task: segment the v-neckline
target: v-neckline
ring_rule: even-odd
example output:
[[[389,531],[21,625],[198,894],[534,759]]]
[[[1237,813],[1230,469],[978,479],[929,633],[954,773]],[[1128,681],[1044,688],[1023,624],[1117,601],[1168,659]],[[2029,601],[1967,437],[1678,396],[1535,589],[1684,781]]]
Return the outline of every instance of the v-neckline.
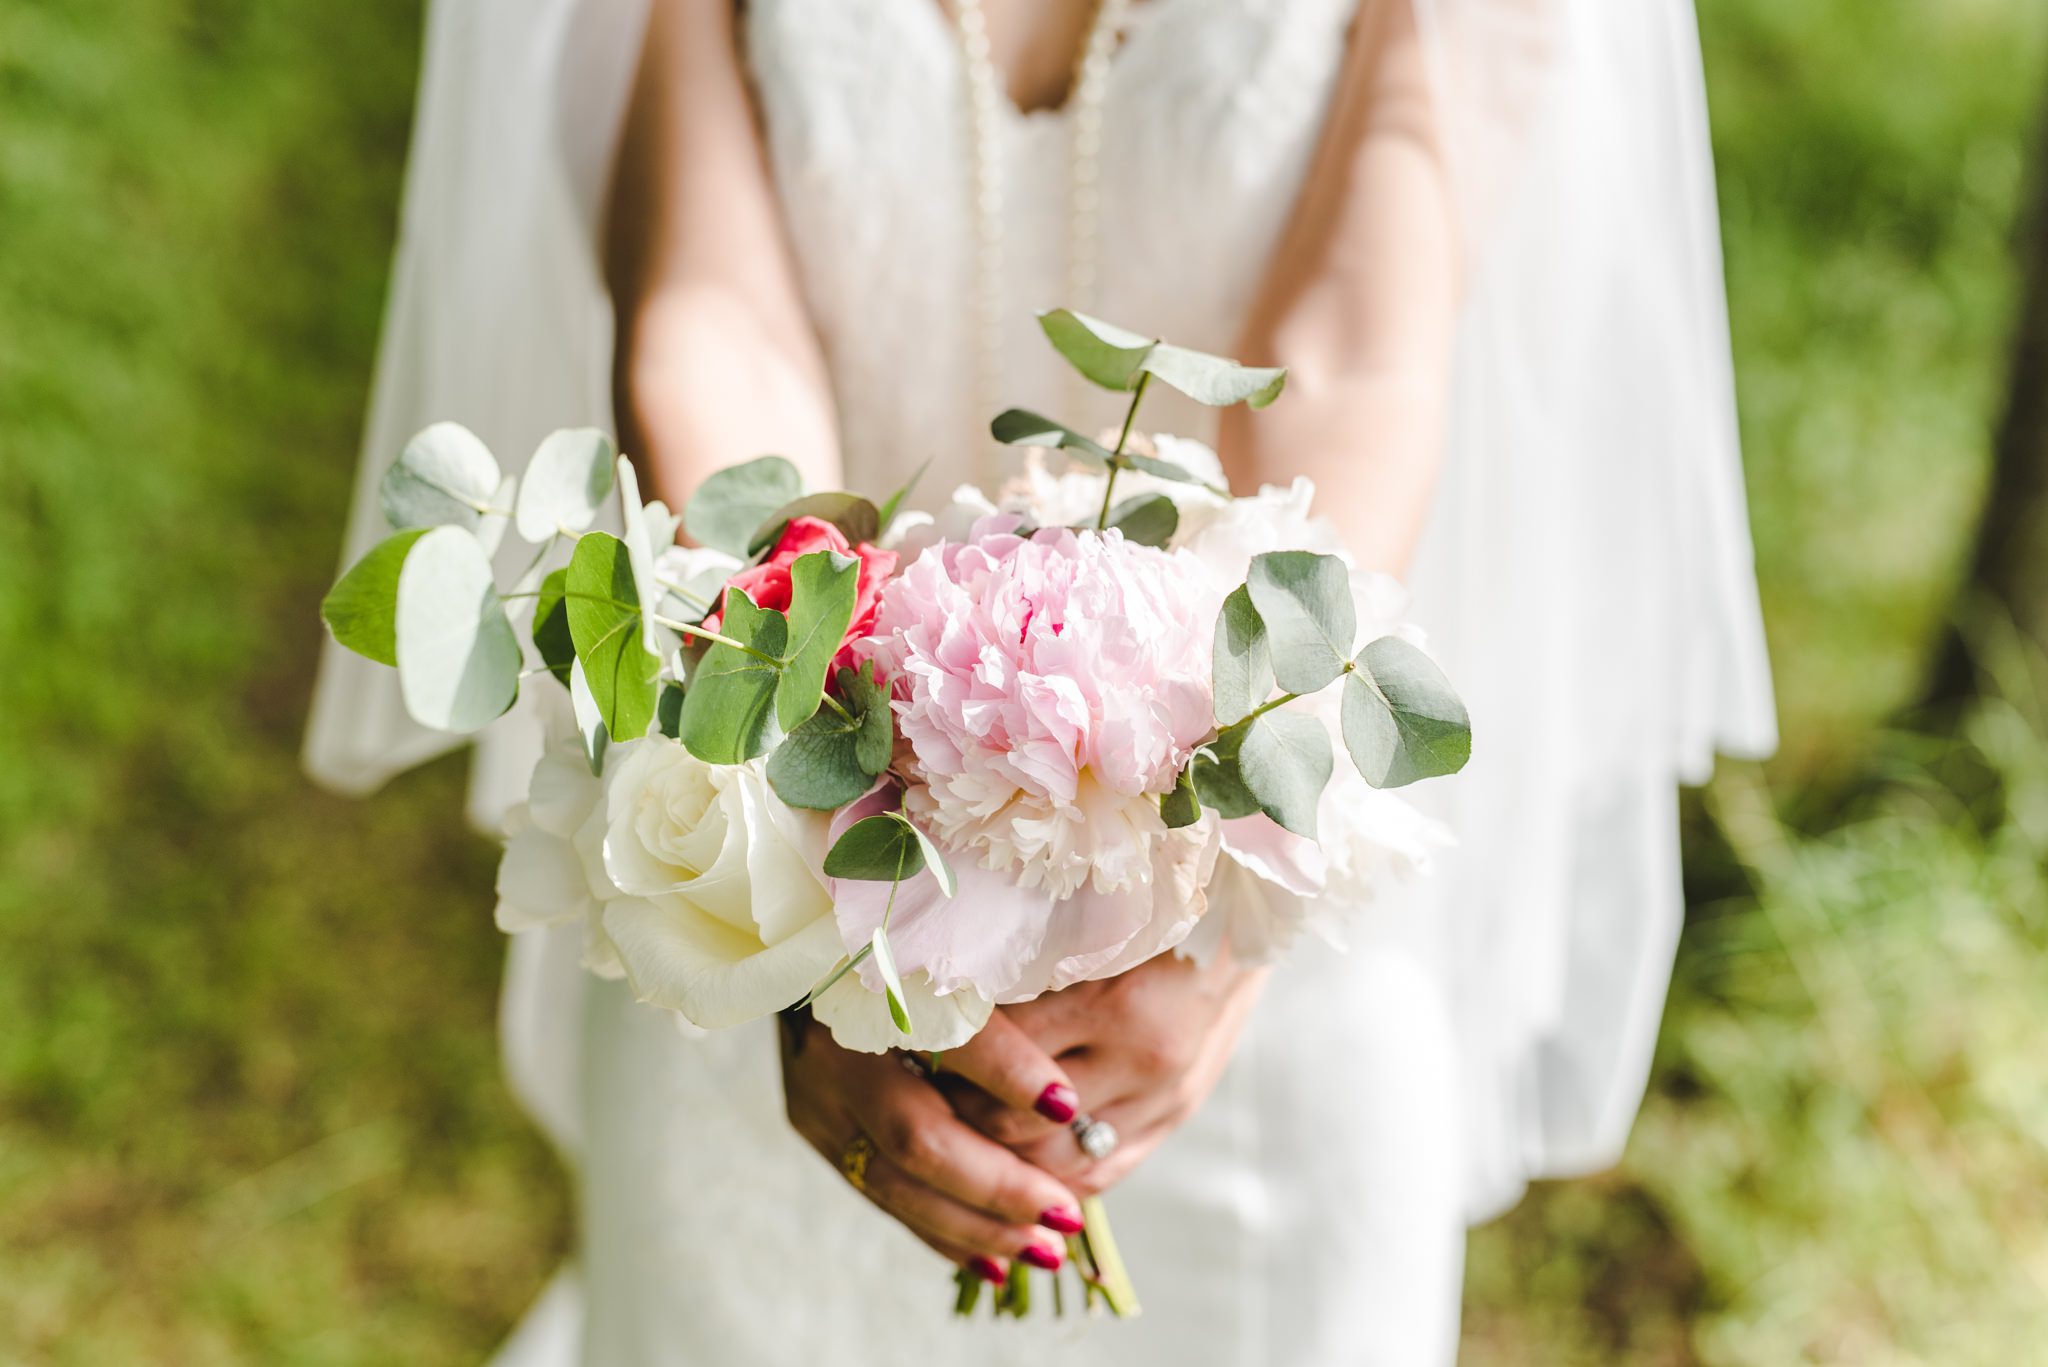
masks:
[[[1058,103],[1027,109],[1020,105],[1010,89],[1007,74],[998,69],[997,90],[1000,110],[1009,122],[1020,125],[1066,122],[1073,110],[1078,79],[1072,79]],[[923,13],[928,32],[941,41],[952,57],[953,66],[964,74],[957,15],[950,0],[901,0],[906,5]],[[1156,23],[1157,12],[1173,8],[1172,0],[1141,0],[1133,6],[1121,40],[1111,54],[1109,78],[1112,83],[1127,54]]]

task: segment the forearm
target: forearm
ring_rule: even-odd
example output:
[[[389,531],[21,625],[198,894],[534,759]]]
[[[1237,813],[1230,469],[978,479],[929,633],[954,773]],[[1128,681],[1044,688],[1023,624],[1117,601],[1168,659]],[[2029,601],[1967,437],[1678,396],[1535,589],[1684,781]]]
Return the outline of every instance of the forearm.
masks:
[[[1251,363],[1287,365],[1291,374],[1285,401],[1255,415],[1233,408],[1224,414],[1218,452],[1234,485],[1245,489],[1306,475],[1318,485],[1318,510],[1330,517],[1362,564],[1396,573],[1404,571],[1424,522],[1440,465],[1460,275],[1450,189],[1408,0],[1373,0],[1361,9],[1338,96],[1308,179],[1255,306],[1239,351]]]
[[[705,477],[719,468],[766,453],[782,454],[799,466],[811,488],[837,487],[840,476],[833,408],[816,348],[805,339],[778,338],[774,323],[734,290],[700,282],[671,287],[639,303],[629,324],[620,330],[617,395],[621,438],[642,463],[658,495],[678,508]]]

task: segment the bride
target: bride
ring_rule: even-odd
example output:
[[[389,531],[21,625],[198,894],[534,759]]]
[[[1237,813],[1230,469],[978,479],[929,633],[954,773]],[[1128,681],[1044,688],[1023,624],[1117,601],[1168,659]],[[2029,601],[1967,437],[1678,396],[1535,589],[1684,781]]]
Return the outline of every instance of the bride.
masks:
[[[581,1250],[500,1357],[507,1364],[986,1362],[1445,1363],[1455,1357],[1464,1227],[1509,1206],[1530,1177],[1586,1172],[1616,1156],[1641,1093],[1680,917],[1674,785],[1703,778],[1715,750],[1765,752],[1773,727],[1742,499],[1697,44],[1689,0],[439,0],[434,6],[395,277],[347,560],[377,537],[375,477],[413,429],[455,418],[509,455],[559,425],[614,426],[671,503],[714,468],[769,450],[794,458],[815,486],[890,489],[928,460],[924,498],[1005,474],[985,421],[1010,403],[1112,423],[1119,400],[1072,389],[1031,314],[1061,303],[1191,346],[1290,367],[1286,400],[1257,416],[1159,403],[1146,425],[1212,442],[1239,490],[1308,475],[1358,560],[1401,574],[1478,731],[1472,766],[1422,798],[1457,835],[1430,878],[1372,906],[1341,953],[1310,945],[1275,968],[1172,958],[1000,1012],[944,1092],[885,1058],[848,1054],[803,1021],[694,1037],[580,968],[576,935],[540,931],[513,942],[501,1024],[512,1083],[577,1173]],[[1147,1315],[1129,1322],[951,1320],[941,1257],[992,1279],[1055,1260],[1077,1197],[1106,1188]],[[389,675],[330,646],[307,745],[314,774],[360,792],[448,743],[407,723]],[[472,808],[486,825],[522,790],[540,728],[525,702],[479,746]],[[1116,1127],[1120,1146],[1095,1159],[1059,1123],[1076,1105]]]

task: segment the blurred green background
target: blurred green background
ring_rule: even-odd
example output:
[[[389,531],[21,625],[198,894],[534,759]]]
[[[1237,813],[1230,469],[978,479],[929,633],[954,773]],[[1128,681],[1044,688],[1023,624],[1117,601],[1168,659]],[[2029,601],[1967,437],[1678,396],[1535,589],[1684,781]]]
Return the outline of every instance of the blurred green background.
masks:
[[[493,852],[459,826],[460,765],[443,761],[365,804],[323,797],[298,778],[294,759],[381,305],[417,55],[417,0],[341,6],[230,0],[10,0],[0,11],[0,1363],[466,1363],[492,1347],[572,1240],[562,1173],[513,1108],[496,1072],[493,1008],[501,945],[487,912]],[[2048,1351],[2048,764],[2038,662],[1992,630],[1980,638],[2000,686],[1939,733],[1898,730],[1958,589],[2000,407],[2017,285],[2012,239],[2048,56],[2048,16],[2029,0],[1702,0],[1756,534],[1788,742],[1771,766],[1725,773],[1691,815],[1692,910],[1650,1103],[1618,1173],[1545,1188],[1472,1244],[1467,1360],[1479,1364],[2026,1363]]]

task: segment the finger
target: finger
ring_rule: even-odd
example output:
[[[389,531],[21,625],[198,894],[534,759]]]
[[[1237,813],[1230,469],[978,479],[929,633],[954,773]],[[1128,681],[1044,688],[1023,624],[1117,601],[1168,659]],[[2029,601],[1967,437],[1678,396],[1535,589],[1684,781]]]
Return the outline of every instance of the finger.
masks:
[[[869,1163],[863,1189],[871,1201],[935,1247],[963,1250],[970,1256],[980,1254],[1000,1267],[1013,1258],[1050,1270],[1058,1267],[1063,1257],[1057,1235],[1034,1225],[1006,1223],[970,1207],[915,1178],[880,1153]]]
[[[927,1185],[965,1205],[1012,1225],[1042,1223],[1059,1230],[1078,1215],[1078,1202],[1074,1194],[1054,1178],[964,1124],[937,1090],[886,1064],[878,1085],[856,1101],[858,1122],[892,1164]]]
[[[976,1085],[1006,1113],[1001,1132],[988,1131],[1002,1143],[1013,1144],[1041,1136],[1071,1121],[1080,1110],[1080,1099],[1070,1075],[1035,1040],[998,1009],[969,1043],[943,1055],[944,1070]]]

